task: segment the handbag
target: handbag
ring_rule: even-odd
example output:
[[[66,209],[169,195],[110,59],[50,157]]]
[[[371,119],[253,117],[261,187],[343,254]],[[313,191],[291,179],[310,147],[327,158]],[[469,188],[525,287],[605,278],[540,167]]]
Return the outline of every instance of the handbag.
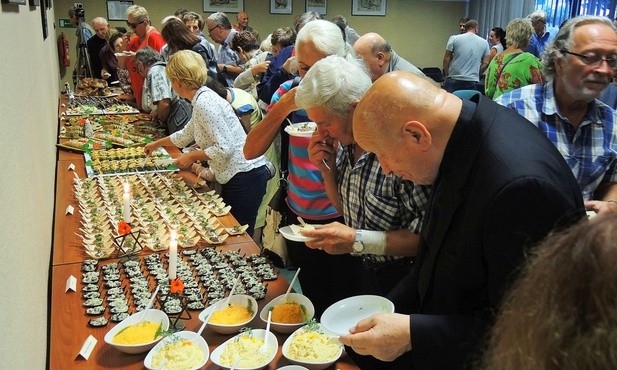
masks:
[[[287,268],[291,267],[291,261],[287,252],[287,242],[279,230],[283,221],[283,217],[280,212],[276,211],[269,207],[266,213],[266,224],[264,225],[261,243],[263,246],[263,252],[272,262],[277,268]]]

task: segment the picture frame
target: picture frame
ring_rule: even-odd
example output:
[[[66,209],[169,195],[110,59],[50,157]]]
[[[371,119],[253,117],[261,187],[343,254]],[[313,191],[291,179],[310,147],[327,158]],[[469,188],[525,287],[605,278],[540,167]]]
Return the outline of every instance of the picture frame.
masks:
[[[0,2],[10,4],[22,5],[26,5],[26,0],[3,0]]]
[[[385,16],[386,12],[386,0],[352,0],[352,16]]]
[[[292,10],[293,0],[270,0],[270,14],[292,14]]]
[[[240,12],[244,10],[244,0],[203,0],[203,11],[211,13],[221,12],[228,13],[236,13]]]
[[[314,11],[322,15],[326,15],[327,7],[327,0],[306,0],[306,7],[305,12]]]
[[[131,0],[107,0],[107,19],[111,21],[127,21],[126,10],[135,3]]]

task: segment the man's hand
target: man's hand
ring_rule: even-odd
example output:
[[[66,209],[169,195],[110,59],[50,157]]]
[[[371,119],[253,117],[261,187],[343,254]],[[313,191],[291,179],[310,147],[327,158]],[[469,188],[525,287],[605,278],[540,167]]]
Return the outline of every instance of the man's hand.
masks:
[[[269,67],[270,61],[266,61],[259,63],[251,67],[251,73],[252,75],[256,75],[260,73],[265,73]]]
[[[351,253],[353,249],[353,244],[355,240],[355,229],[352,228],[338,222],[335,222],[324,225],[316,225],[314,230],[306,230],[302,229],[301,234],[307,237],[314,238],[313,240],[307,241],[305,243],[310,249],[321,249],[330,254],[337,255]]]
[[[330,169],[336,167],[336,148],[334,144],[334,139],[328,136],[324,136],[318,128],[313,135],[309,143],[308,150],[309,158],[310,162],[323,172],[329,170],[326,166],[326,162]]]
[[[348,346],[352,347],[355,352],[362,355],[370,355],[382,361],[392,361],[406,352],[411,350],[410,316],[393,313],[383,313],[374,315],[361,321],[355,326],[350,329],[351,334],[340,337],[340,342]]]
[[[594,211],[598,214],[607,214],[613,212],[617,212],[617,204],[613,201],[607,201],[594,200],[590,201],[585,201],[585,208]]]

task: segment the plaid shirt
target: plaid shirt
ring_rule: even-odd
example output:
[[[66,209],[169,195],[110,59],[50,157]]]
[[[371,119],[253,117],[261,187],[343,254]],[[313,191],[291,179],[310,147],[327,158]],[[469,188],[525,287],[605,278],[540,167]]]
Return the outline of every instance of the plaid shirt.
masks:
[[[367,152],[363,153],[355,164],[352,164],[354,143],[343,148],[339,148],[337,155],[338,182],[338,192],[341,198],[345,223],[352,228],[379,231],[408,229],[415,233],[419,233],[425,206],[428,201],[430,186],[415,186],[410,182],[393,175],[385,175],[379,163],[375,154]],[[365,255],[364,257],[376,262],[396,259],[393,257]]]
[[[566,118],[559,113],[554,94],[553,81],[542,84],[529,85],[505,94],[498,98],[495,102],[515,110],[535,125],[552,141],[563,156],[570,167],[581,188],[584,200],[593,199],[594,192],[600,184],[613,182],[617,181],[616,161],[617,153],[617,131],[615,127],[617,116],[616,112],[597,99],[588,105],[588,109],[581,123],[578,128],[569,123]]]

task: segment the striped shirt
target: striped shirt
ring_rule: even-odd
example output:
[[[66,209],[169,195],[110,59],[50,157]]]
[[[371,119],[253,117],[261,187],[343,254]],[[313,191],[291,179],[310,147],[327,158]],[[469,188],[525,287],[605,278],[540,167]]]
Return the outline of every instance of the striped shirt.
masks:
[[[496,99],[497,103],[515,110],[541,130],[555,145],[563,156],[570,167],[581,188],[584,200],[593,199],[595,190],[599,185],[617,181],[616,161],[617,155],[617,133],[615,126],[617,115],[613,109],[596,99],[588,105],[588,109],[582,121],[578,127],[569,123],[567,119],[560,114],[555,100],[553,81],[542,84],[529,85],[505,94]]]
[[[308,146],[310,138],[290,136],[289,141],[288,180],[287,202],[289,206],[294,213],[304,218],[311,220],[324,220],[338,217],[339,215],[336,209],[329,200],[326,193],[323,178],[320,171],[309,161],[308,154]],[[280,98],[283,95],[292,88],[293,80],[289,80],[281,85],[273,95],[271,101],[270,107],[276,103]],[[293,112],[292,119],[293,123],[305,122],[309,120],[304,109]],[[282,131],[281,135],[288,135],[286,132]]]

